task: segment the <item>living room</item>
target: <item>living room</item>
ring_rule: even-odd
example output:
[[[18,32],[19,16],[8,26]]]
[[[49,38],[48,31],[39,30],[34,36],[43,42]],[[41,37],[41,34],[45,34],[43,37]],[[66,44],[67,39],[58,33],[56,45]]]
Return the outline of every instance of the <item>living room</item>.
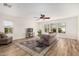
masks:
[[[0,3],[0,32],[1,32],[5,34],[9,37],[12,37],[11,43],[5,44],[1,43],[0,53],[1,51],[0,55],[35,55],[33,56],[38,55],[50,55],[48,56],[53,55],[51,56],[56,55],[79,55],[79,51],[78,47],[79,41],[78,42],[79,36],[79,6],[78,8],[79,4],[77,2],[76,4],[74,3],[70,4],[66,3],[67,4],[63,3],[49,3],[51,4],[47,3],[28,3],[30,4],[26,3]],[[39,40],[37,39],[43,39],[43,35],[46,35],[45,39],[47,40],[48,39],[49,41],[49,35],[53,37],[53,39],[51,41],[53,40],[53,45],[52,43],[48,45],[46,41],[44,41],[44,42],[40,44],[40,43],[38,44],[39,46],[41,48],[37,48],[37,46],[35,51],[34,49],[36,48],[33,46],[37,44],[35,42],[39,42]],[[52,45],[53,46],[55,47],[57,45],[57,46],[54,50],[54,48],[51,49]],[[72,47],[73,52],[71,54],[70,51]],[[32,45],[30,46],[34,48],[29,48],[28,45]],[[17,44],[20,40],[21,44]],[[47,53],[48,50],[52,50],[52,52],[50,51]],[[20,45],[22,44],[26,45],[24,46]],[[69,44],[68,45],[70,46],[66,46],[64,45]],[[29,40],[33,39],[33,41],[31,41]],[[26,40],[28,44],[24,44],[26,43]],[[6,50],[8,50],[8,52],[4,50],[8,49]],[[53,52],[56,50],[58,52]],[[28,42],[32,42],[33,43],[28,43]],[[30,32],[29,31],[31,31],[31,35],[30,33],[29,35]],[[35,39],[38,41],[34,41]],[[47,44],[47,46],[45,45],[43,44]],[[42,48],[40,46],[43,45]],[[67,51],[65,51],[63,50],[65,49]],[[62,50],[62,52],[59,51]],[[34,45],[32,44],[35,43]],[[28,34],[27,32],[28,32],[29,32]],[[58,45],[56,44],[60,44]],[[6,46],[7,48],[5,48]],[[3,50],[1,50],[2,48]],[[75,50],[76,48],[76,52]],[[17,50],[17,54],[16,52]],[[50,35],[51,34],[53,35]],[[22,43],[23,42],[25,43]],[[28,47],[25,47],[26,46]],[[70,52],[67,52],[68,51]]]

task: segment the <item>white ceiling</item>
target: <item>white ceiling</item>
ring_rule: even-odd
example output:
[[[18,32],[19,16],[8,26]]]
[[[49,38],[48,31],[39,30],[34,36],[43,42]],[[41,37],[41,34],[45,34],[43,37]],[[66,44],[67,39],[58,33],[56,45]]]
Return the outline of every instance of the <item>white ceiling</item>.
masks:
[[[70,3],[72,4],[64,3],[66,4],[62,3],[13,3],[15,4],[10,3],[8,4],[12,5],[12,8],[10,8],[3,6],[2,2],[0,5],[0,13],[14,16],[25,17],[39,17],[41,13],[44,14],[46,14],[46,16],[49,16],[54,19],[65,17],[70,17],[79,15],[79,4],[75,3]]]

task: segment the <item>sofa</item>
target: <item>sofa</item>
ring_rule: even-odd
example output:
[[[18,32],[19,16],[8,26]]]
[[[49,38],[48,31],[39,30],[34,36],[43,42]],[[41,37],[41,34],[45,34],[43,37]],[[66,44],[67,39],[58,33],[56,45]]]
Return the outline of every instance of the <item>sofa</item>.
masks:
[[[9,37],[5,34],[1,32],[0,33],[0,45],[7,44],[11,43],[12,41],[12,37]]]
[[[42,34],[40,38],[37,42],[38,42],[38,46],[41,46],[39,47],[43,46],[47,46],[51,45],[51,44],[56,42],[57,41],[56,37],[56,33],[54,34],[55,33],[51,34]]]

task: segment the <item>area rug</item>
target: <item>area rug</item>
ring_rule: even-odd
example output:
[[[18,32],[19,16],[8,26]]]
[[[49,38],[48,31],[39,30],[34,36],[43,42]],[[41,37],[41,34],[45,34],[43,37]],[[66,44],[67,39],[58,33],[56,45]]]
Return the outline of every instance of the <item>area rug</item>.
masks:
[[[41,56],[45,55],[50,48],[54,46],[57,42],[57,40],[52,43],[51,45],[47,46],[45,46],[41,47],[37,46],[37,44],[36,40],[26,40],[28,41],[24,41],[17,43],[18,46],[28,52],[30,55],[35,56]]]

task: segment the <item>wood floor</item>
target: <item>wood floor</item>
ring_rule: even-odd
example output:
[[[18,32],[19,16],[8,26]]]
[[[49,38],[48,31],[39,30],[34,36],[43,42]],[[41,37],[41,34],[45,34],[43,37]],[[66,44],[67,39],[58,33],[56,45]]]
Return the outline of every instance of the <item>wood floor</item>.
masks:
[[[70,39],[58,39],[58,42],[50,49],[49,50],[45,55],[48,56],[79,56],[79,41],[78,40]],[[20,40],[16,40],[12,43],[7,45],[0,46],[0,56],[30,56],[30,54],[25,51],[21,48],[14,43],[16,43],[23,40],[27,40],[25,39],[18,39]]]

